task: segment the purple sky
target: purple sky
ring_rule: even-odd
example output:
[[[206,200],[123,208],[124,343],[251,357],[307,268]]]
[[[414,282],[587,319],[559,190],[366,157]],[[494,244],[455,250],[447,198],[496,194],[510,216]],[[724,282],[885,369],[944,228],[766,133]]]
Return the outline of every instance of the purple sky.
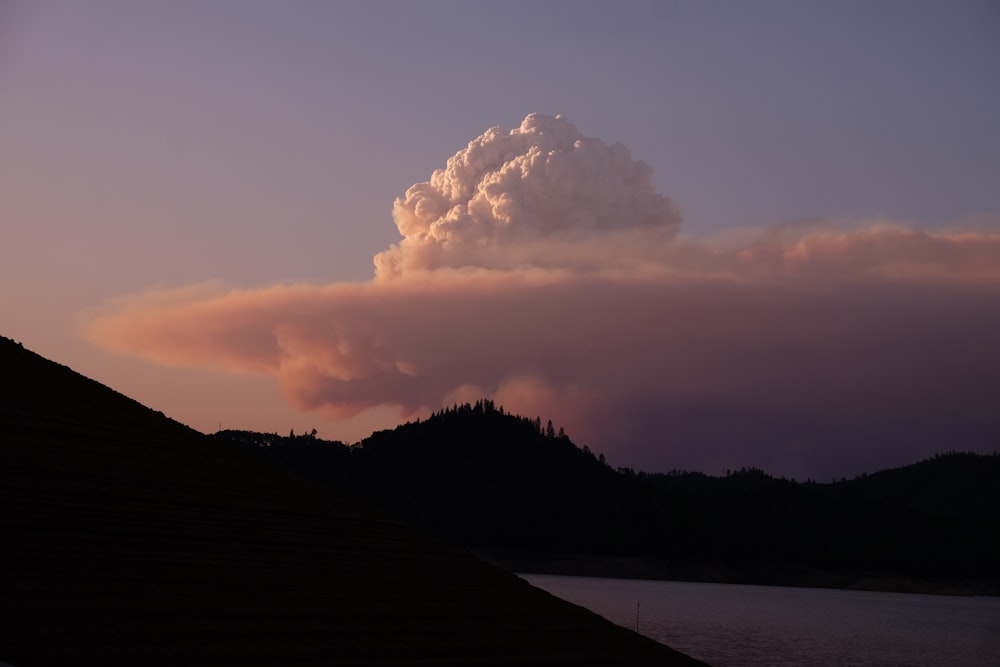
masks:
[[[317,428],[322,437],[353,440],[456,399],[490,394],[526,413],[565,424],[570,436],[619,464],[653,471],[684,467],[716,472],[751,464],[782,474],[826,478],[907,463],[945,448],[997,450],[1000,370],[992,342],[1000,339],[1000,130],[1000,10],[991,2],[513,2],[14,2],[0,5],[0,332],[205,432],[224,427],[284,432]],[[469,171],[445,174],[446,161],[496,125]],[[538,112],[547,138],[573,127],[586,146],[546,142],[521,122]],[[533,164],[530,149],[559,158]]]

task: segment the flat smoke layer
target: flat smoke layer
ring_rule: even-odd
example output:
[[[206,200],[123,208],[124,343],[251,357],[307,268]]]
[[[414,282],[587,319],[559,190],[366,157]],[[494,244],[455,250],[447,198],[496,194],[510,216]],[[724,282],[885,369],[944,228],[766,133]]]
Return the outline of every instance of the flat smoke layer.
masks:
[[[395,203],[394,217],[404,239],[375,257],[376,276],[366,284],[280,285],[256,290],[185,289],[147,293],[117,304],[88,324],[89,337],[104,347],[164,364],[210,366],[229,372],[273,374],[290,403],[338,419],[381,405],[398,406],[402,417],[486,395],[518,412],[550,416],[578,441],[607,452],[615,463],[647,469],[691,468],[716,471],[753,464],[780,474],[817,477],[899,464],[946,449],[992,451],[1000,435],[1000,354],[1000,232],[924,231],[898,222],[858,221],[848,228],[821,220],[729,236],[729,243],[677,239],[681,216],[672,201],[652,190],[649,166],[632,160],[624,147],[585,137],[562,117],[530,116],[513,132],[490,129]]]

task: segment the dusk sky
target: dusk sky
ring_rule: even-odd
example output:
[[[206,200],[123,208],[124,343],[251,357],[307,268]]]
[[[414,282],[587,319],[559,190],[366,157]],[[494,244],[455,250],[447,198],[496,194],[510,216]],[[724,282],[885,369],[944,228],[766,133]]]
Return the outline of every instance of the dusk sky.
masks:
[[[309,431],[350,442],[453,403],[489,396],[515,412],[550,420],[615,465],[656,472],[683,468],[715,473],[754,465],[774,474],[825,479],[907,464],[944,450],[1000,451],[1000,5],[992,1],[740,2],[188,2],[0,1],[0,333],[200,430]]]

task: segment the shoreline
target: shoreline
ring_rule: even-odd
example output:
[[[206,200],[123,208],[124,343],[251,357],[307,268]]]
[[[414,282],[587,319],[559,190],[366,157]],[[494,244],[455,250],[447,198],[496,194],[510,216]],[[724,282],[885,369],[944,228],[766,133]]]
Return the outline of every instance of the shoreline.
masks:
[[[730,564],[719,562],[696,562],[634,557],[563,553],[540,553],[505,551],[472,550],[473,554],[486,562],[512,572],[571,576],[790,587],[937,595],[972,596],[1000,596],[1000,581],[933,578],[921,578],[897,573],[833,570],[791,565],[745,564]]]

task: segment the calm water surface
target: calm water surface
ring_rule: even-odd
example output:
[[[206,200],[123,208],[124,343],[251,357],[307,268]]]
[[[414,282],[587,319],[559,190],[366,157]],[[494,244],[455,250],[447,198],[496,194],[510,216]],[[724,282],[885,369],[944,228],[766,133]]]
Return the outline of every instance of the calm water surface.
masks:
[[[639,602],[638,632],[717,667],[768,666],[815,666],[1000,667],[1000,597],[962,597],[813,589],[593,578],[521,574],[530,583],[564,599],[587,608],[620,625],[635,629]]]

